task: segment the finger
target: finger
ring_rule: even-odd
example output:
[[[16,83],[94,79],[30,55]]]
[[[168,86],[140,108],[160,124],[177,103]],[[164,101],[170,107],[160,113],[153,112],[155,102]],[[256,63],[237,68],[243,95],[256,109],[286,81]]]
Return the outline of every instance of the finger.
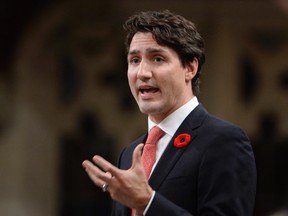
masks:
[[[98,166],[103,170],[106,172],[110,173],[112,177],[113,176],[118,176],[118,174],[121,170],[100,156],[98,155],[97,155],[93,157],[93,160],[97,166]],[[109,175],[105,176],[108,177],[108,176]]]
[[[91,162],[88,160],[84,160],[86,161],[83,161],[82,165],[85,169],[86,171],[90,171],[98,175],[101,173],[105,173],[103,171],[96,166]]]
[[[103,180],[108,184],[110,184],[111,181],[113,176],[110,172],[106,172],[103,177]]]
[[[99,169],[99,168],[89,161],[87,160],[85,160],[82,164],[82,165],[85,169],[85,170],[90,178],[97,186],[102,187],[103,184],[107,183],[107,179],[109,179],[111,178],[111,174],[108,174]]]
[[[140,144],[137,146],[136,147],[133,152],[133,155],[132,168],[136,166],[137,165],[142,165],[141,157],[142,153],[142,150],[144,146],[144,144]]]

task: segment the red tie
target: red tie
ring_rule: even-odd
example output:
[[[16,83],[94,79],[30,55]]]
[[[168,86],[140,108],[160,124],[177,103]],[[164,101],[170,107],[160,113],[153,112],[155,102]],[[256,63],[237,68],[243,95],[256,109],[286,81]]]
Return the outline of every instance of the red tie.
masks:
[[[156,159],[156,145],[158,141],[164,134],[164,133],[159,127],[155,126],[149,131],[148,137],[145,144],[143,150],[142,157],[141,159],[144,167],[146,178],[148,179],[150,175],[151,171]],[[136,211],[134,210],[136,209],[132,209],[132,211],[131,216],[135,216]]]
[[[146,177],[148,179],[150,175],[151,171],[156,159],[156,145],[158,141],[164,134],[164,133],[159,127],[155,126],[149,131],[148,137],[144,146],[142,156],[142,162],[144,166]]]

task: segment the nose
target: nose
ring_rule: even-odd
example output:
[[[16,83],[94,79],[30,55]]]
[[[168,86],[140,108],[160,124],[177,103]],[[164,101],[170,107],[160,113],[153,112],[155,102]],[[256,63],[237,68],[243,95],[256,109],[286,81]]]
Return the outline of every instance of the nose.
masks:
[[[139,65],[137,74],[137,78],[141,80],[143,80],[150,79],[152,76],[152,72],[150,67],[149,64],[145,63],[147,62],[141,61],[141,63]]]

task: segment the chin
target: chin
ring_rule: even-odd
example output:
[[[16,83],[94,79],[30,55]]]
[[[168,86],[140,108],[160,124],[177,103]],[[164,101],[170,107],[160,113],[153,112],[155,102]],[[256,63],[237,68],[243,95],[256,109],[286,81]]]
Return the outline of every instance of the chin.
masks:
[[[144,114],[151,115],[155,115],[160,114],[162,109],[159,109],[159,107],[150,107],[152,106],[146,107],[142,106],[141,108],[140,106],[140,111]]]

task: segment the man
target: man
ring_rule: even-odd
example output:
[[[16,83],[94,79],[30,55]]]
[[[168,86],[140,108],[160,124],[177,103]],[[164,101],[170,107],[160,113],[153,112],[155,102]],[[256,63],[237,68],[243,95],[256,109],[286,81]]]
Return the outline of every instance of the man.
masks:
[[[119,168],[114,166],[103,158],[97,155],[93,158],[94,163],[84,161],[83,166],[94,183],[109,193],[114,202],[112,215],[119,216],[137,215],[156,216],[192,216],[216,215],[227,216],[252,216],[254,207],[256,176],[254,157],[250,143],[244,132],[238,127],[210,115],[198,101],[196,96],[199,92],[199,81],[200,71],[205,59],[203,41],[194,24],[181,16],[172,13],[168,11],[158,12],[141,12],[130,17],[124,25],[127,35],[128,80],[131,91],[138,105],[141,112],[147,114],[149,130],[157,126],[162,133],[161,138],[157,141],[156,156],[151,172],[147,170],[146,157],[153,155],[147,151],[149,144],[144,144],[148,135],[144,135],[128,146],[122,153],[119,160]]]

